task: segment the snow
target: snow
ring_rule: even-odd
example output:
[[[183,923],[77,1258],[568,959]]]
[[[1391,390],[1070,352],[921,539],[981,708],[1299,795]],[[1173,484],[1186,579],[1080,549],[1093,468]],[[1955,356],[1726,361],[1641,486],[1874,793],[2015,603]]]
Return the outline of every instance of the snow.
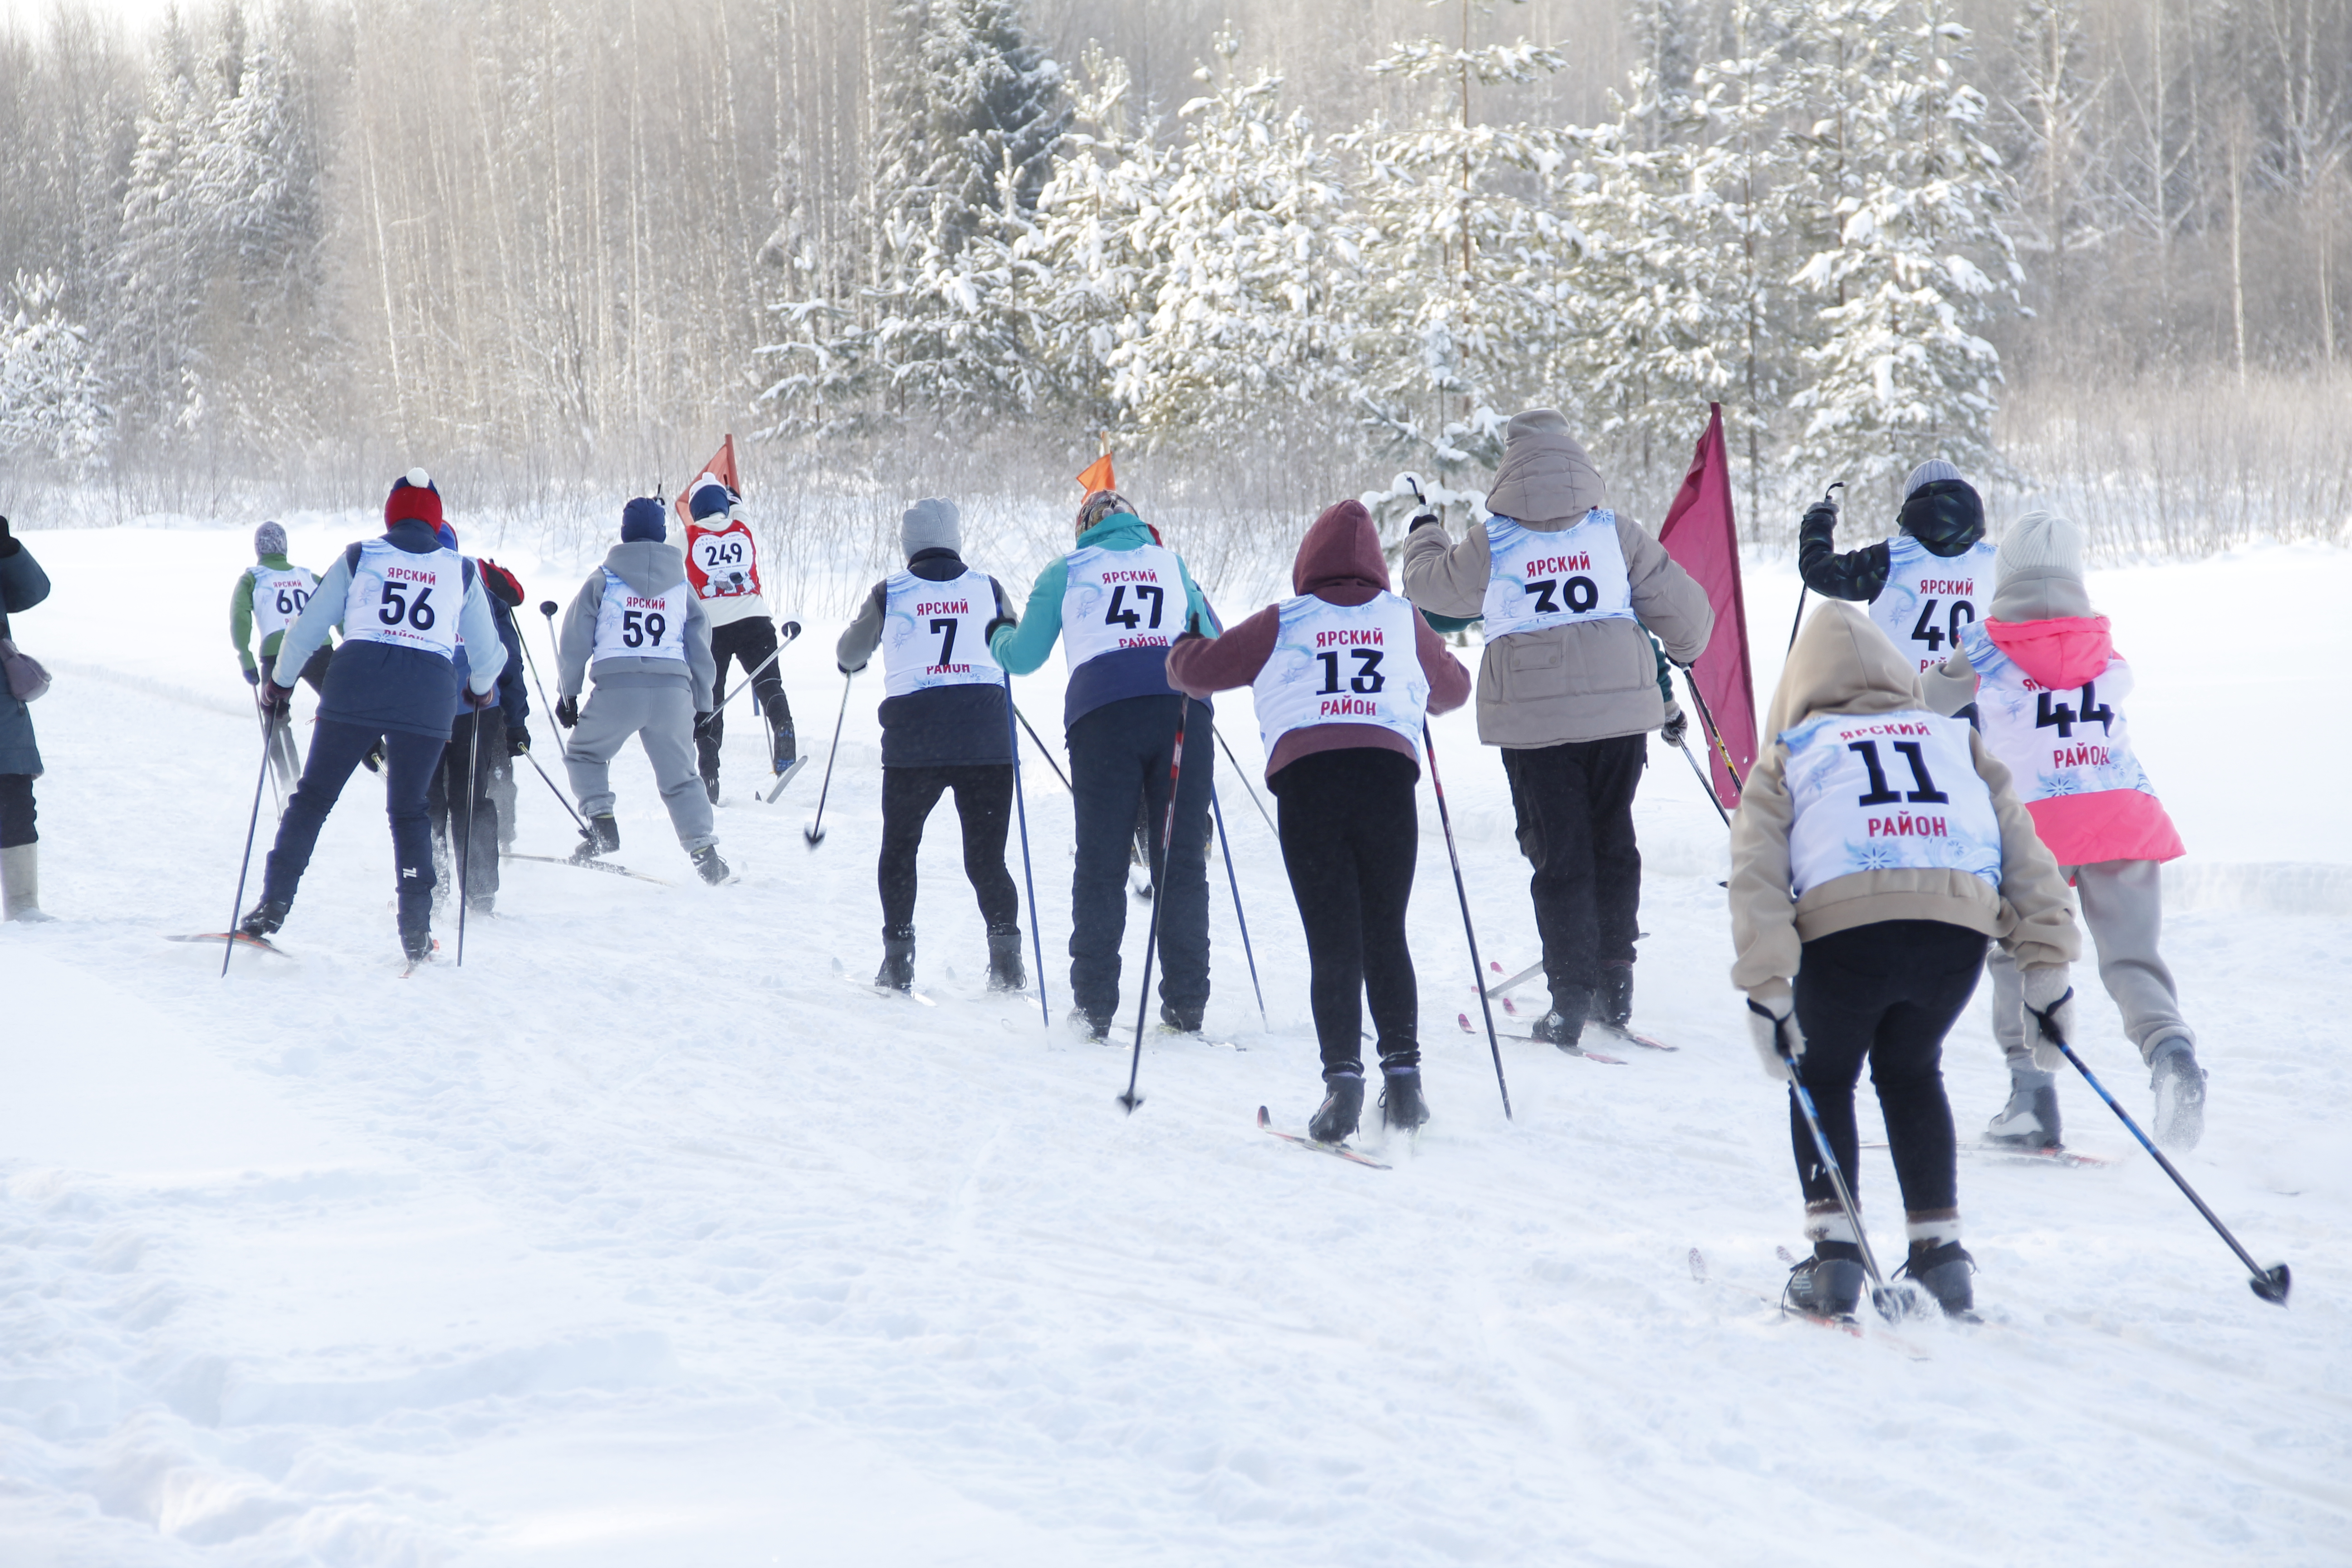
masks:
[[[716,891],[694,884],[634,752],[615,768],[625,861],[677,887],[513,864],[495,919],[469,921],[466,960],[397,980],[382,816],[363,774],[329,824],[277,960],[162,942],[226,919],[258,756],[222,626],[244,530],[120,528],[28,535],[58,588],[17,630],[60,678],[39,707],[44,897],[58,923],[0,930],[0,1559],[16,1565],[262,1564],[1803,1563],[1867,1552],[1914,1563],[2352,1562],[2352,1157],[2336,1124],[2352,1082],[2339,1025],[2352,940],[2352,830],[2319,789],[2352,763],[2325,699],[2352,557],[2315,546],[2095,573],[2092,590],[2138,667],[2133,732],[2190,847],[2167,943],[2213,1077],[2208,1136],[2181,1167],[2259,1258],[2296,1271],[2287,1310],[2255,1301],[2231,1256],[2082,1085],[2063,1089],[2071,1141],[2117,1163],[2074,1171],[1966,1159],[1961,1191],[1988,1326],[1844,1336],[1777,1320],[1778,1245],[1801,1249],[1781,1096],[1756,1068],[1726,973],[1722,830],[1681,758],[1658,751],[1638,809],[1647,868],[1637,1021],[1685,1048],[1609,1068],[1506,1039],[1516,1121],[1503,1119],[1486,1046],[1452,1024],[1474,1001],[1443,842],[1426,791],[1414,933],[1434,1122],[1381,1173],[1301,1152],[1251,1127],[1259,1103],[1296,1129],[1316,1092],[1302,941],[1266,826],[1220,766],[1272,1027],[1260,1026],[1218,868],[1212,1043],[1147,1037],[1138,1114],[1118,1113],[1128,1054],[1041,1027],[1034,1002],[983,996],[982,937],[945,810],[925,845],[919,969],[935,1009],[873,998],[878,686],[855,686],[821,850],[802,844],[823,761],[763,808],[753,726],[735,727],[720,832],[745,880]],[[1485,951],[1517,970],[1535,947],[1500,771],[1463,714],[1436,728]],[[1030,752],[1025,774],[1053,1002],[1065,1008],[1069,800]],[[1980,997],[1947,1052],[1957,1117],[1972,1131],[2004,1089]],[[826,625],[783,656],[803,745],[822,746],[840,696]],[[2148,1096],[2111,1007],[2092,984],[2083,1003],[2088,1059],[2137,1114]],[[1748,577],[1759,680],[1778,668],[1794,575],[1759,562]],[[527,773],[519,848],[562,853],[569,822]],[[533,596],[565,596],[585,562],[510,551]],[[359,520],[291,519],[295,559],[322,563]],[[1868,1217],[1895,1249],[1891,1173],[1880,1151],[1860,1173]],[[1059,664],[1019,683],[1021,705],[1051,735]],[[1227,733],[1247,763],[1256,739],[1234,700]]]

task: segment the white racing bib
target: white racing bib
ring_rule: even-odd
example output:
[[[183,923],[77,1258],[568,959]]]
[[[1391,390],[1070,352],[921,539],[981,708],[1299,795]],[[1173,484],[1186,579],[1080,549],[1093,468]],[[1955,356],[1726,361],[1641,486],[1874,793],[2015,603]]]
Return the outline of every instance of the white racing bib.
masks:
[[[2153,787],[2132,749],[2121,701],[2135,687],[2130,667],[2115,656],[2097,677],[2076,688],[2055,691],[2042,686],[1997,647],[1982,626],[1972,626],[1963,634],[1961,648],[1979,675],[1978,714],[1988,748],[2009,768],[2021,800],[2029,801],[2115,790],[2134,790],[2154,795]]]
[[[316,587],[316,578],[305,569],[296,567],[281,570],[258,564],[247,570],[252,581],[252,613],[257,632],[263,640],[281,635],[302,613]]]
[[[885,617],[880,644],[885,670],[886,697],[899,697],[928,689],[961,685],[1002,685],[1004,672],[991,654],[983,632],[997,610],[992,585],[987,574],[969,570],[959,578],[937,583],[903,570],[887,580]]]
[[[756,595],[761,593],[756,541],[748,523],[738,519],[717,530],[692,523],[688,526],[686,555],[690,585],[704,602],[731,597]]]
[[[590,663],[615,658],[685,660],[686,627],[692,590],[683,579],[657,596],[638,594],[607,568]]]
[[[1406,738],[1417,755],[1430,687],[1417,658],[1415,609],[1405,600],[1384,591],[1358,607],[1335,605],[1309,594],[1281,604],[1276,645],[1252,686],[1264,752],[1271,758],[1277,742],[1289,731],[1326,724],[1373,724]]]
[[[342,624],[346,641],[374,642],[432,652],[446,659],[454,658],[466,588],[461,556],[445,548],[423,554],[408,552],[381,539],[362,543],[347,595]]]
[[[1958,647],[1963,632],[1977,620],[1979,605],[1989,602],[1994,584],[1995,546],[1980,542],[1958,557],[1938,557],[1910,535],[1899,535],[1888,541],[1889,572],[1885,585],[1866,612],[1919,671],[1938,664]]]
[[[1878,715],[1819,714],[1778,737],[1790,750],[1785,776],[1794,809],[1790,841],[1792,889],[1796,897],[1842,876],[1878,869],[1938,868],[1963,870],[2000,887],[2002,841],[1990,790],[1974,768],[1968,723],[1914,709]]]
[[[1629,574],[1612,510],[1594,509],[1570,529],[1550,532],[1530,530],[1512,519],[1496,516],[1486,523],[1490,549],[1490,574],[1482,606],[1486,638],[1586,621],[1633,618]]]
[[[1163,547],[1149,545],[1131,550],[1113,551],[1097,546],[1086,547],[1066,557],[1062,630],[1066,664],[1072,671],[1089,660],[1123,648],[1169,647],[1182,629],[1189,604],[1179,558]]]

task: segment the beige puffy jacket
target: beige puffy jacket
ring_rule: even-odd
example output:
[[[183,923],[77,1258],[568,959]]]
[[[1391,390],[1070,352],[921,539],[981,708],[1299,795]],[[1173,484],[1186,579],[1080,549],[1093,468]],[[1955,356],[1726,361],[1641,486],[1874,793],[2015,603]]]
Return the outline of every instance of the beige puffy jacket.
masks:
[[[1998,890],[1972,873],[1950,868],[1889,868],[1837,877],[1791,899],[1790,847],[1792,806],[1783,776],[1789,751],[1778,737],[1816,713],[1872,714],[1923,707],[1916,673],[1881,630],[1856,605],[1831,600],[1811,612],[1798,637],[1768,710],[1765,731],[1769,739],[1748,776],[1732,827],[1729,900],[1736,955],[1732,982],[1767,1006],[1787,998],[1806,941],[1865,924],[1899,920],[1932,920],[1975,930],[1997,940],[2022,968],[2043,968],[2074,962],[2082,948],[2071,892],[2011,784],[2009,771],[1970,733],[1975,769],[1990,791],[2002,841],[2001,883]]]
[[[1482,742],[1507,748],[1530,749],[1634,734],[1662,727],[1666,716],[1646,626],[1678,663],[1692,663],[1706,647],[1715,618],[1705,591],[1640,526],[1621,517],[1616,528],[1628,569],[1636,621],[1603,620],[1513,634],[1488,642],[1480,665],[1476,715]],[[1505,455],[1486,502],[1489,510],[1539,532],[1565,531],[1606,500],[1602,480],[1557,412],[1546,409],[1519,414],[1507,426]],[[1402,552],[1402,595],[1428,614],[1461,618],[1481,616],[1492,563],[1486,525],[1475,524],[1459,542],[1450,542],[1441,525],[1414,529]]]

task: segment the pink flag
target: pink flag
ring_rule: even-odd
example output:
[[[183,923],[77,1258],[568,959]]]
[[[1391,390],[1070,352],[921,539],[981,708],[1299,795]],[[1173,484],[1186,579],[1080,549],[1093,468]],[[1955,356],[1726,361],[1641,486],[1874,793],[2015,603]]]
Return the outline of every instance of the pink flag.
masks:
[[[1727,807],[1738,806],[1741,786],[1758,752],[1758,730],[1730,480],[1719,405],[1711,403],[1709,420],[1688,471],[1659,534],[1661,545],[1706,591],[1716,615],[1712,639],[1691,669],[1706,711],[1692,716],[1704,736],[1717,799]],[[1706,733],[1710,714],[1713,732]]]

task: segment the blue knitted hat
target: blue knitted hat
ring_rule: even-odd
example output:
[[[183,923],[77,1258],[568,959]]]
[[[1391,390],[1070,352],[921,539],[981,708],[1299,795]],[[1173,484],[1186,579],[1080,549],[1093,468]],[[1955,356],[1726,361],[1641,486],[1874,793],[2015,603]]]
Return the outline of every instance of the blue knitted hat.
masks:
[[[733,498],[722,481],[707,473],[698,479],[689,494],[688,508],[691,519],[698,522],[712,516],[725,517],[733,503]]]
[[[625,508],[620,535],[622,542],[649,541],[657,542],[666,541],[666,508],[660,500],[647,496],[630,500]]]

